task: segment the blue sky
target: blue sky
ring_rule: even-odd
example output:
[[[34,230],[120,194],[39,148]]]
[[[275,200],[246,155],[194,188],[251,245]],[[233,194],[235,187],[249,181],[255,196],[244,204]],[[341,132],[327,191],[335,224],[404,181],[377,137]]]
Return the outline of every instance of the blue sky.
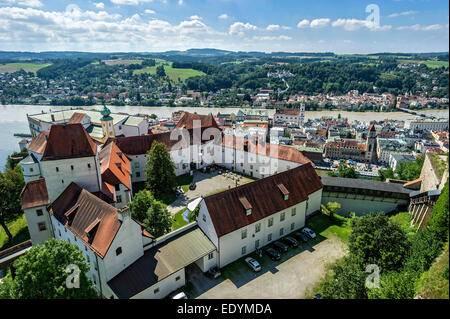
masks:
[[[433,0],[391,0],[387,1],[311,0],[142,0],[0,0],[0,50],[25,50],[29,51],[72,50],[105,52],[116,51],[144,51],[153,52],[171,50],[183,50],[191,48],[213,48],[237,51],[263,51],[318,52],[331,51],[337,53],[414,52],[448,51],[449,31],[449,1]],[[370,4],[374,9],[365,12]]]

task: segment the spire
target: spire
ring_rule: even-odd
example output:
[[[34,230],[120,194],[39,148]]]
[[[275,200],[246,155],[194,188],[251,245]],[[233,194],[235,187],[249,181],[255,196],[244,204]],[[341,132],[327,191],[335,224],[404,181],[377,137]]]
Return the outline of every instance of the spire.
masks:
[[[106,106],[105,104],[103,108],[100,112],[102,115],[103,116],[101,120],[106,120],[104,121],[111,120],[112,120],[112,117],[110,116],[111,112]]]

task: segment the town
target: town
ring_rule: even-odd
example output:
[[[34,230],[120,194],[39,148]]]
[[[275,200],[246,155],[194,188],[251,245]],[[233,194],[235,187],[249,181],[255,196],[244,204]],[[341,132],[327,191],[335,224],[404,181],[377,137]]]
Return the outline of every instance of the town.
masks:
[[[186,285],[194,286],[189,296],[218,297],[241,296],[238,290],[228,296],[202,290],[205,285],[211,286],[226,268],[245,260],[255,272],[265,266],[257,261],[263,252],[276,263],[289,247],[294,249],[306,241],[313,246],[317,237],[312,222],[338,205],[339,214],[345,218],[362,217],[375,211],[387,213],[407,211],[413,216],[417,229],[425,228],[431,217],[434,205],[448,178],[448,119],[418,119],[407,121],[354,122],[342,117],[305,118],[305,107],[302,103],[298,109],[277,109],[272,118],[267,110],[241,109],[235,114],[200,115],[179,110],[166,119],[140,114],[112,113],[105,105],[100,112],[78,108],[27,115],[32,140],[20,140],[21,152],[11,160],[20,167],[26,184],[21,192],[22,209],[25,213],[31,242],[0,258],[0,265],[7,266],[33,246],[42,245],[52,237],[78,246],[90,268],[87,273],[98,294],[106,298],[163,298],[176,293],[186,296]],[[148,186],[165,208],[167,220],[172,223],[161,230],[139,215],[136,207],[153,199],[146,199]],[[148,182],[152,167],[159,171],[155,185]],[[423,163],[414,177],[410,174],[411,166]],[[159,144],[167,155],[168,164],[156,149]],[[180,187],[166,178],[172,174]],[[159,165],[168,165],[162,174]],[[370,197],[371,205],[365,203]]]

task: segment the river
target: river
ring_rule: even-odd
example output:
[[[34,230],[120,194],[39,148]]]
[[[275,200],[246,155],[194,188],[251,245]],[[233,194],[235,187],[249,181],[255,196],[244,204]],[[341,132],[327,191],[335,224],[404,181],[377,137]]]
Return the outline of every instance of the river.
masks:
[[[15,133],[30,133],[27,121],[27,114],[35,114],[43,112],[41,111],[71,109],[67,106],[20,105],[2,105],[0,108],[0,169],[3,169],[6,162],[6,157],[14,151],[19,151],[18,142],[23,138],[17,138],[12,135]],[[211,113],[215,114],[219,113],[236,113],[240,108],[218,108],[196,107],[149,107],[127,106],[108,106],[112,112],[124,112],[130,114],[155,114],[161,118],[170,118],[173,111],[179,110],[206,115]],[[331,116],[336,117],[340,114],[351,121],[355,120],[362,121],[382,120],[386,119],[399,120],[404,120],[418,118],[414,115],[402,112],[357,112],[335,111],[307,111],[304,118],[319,118],[323,116]],[[449,118],[448,110],[425,110],[420,112],[431,116]],[[96,109],[100,110],[103,106],[90,106],[83,109]],[[276,110],[268,109],[269,115],[272,118]]]

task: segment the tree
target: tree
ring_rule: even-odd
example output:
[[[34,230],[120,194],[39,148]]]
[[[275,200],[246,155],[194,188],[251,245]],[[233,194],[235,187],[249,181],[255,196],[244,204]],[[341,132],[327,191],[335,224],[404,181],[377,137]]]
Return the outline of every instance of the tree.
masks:
[[[193,222],[197,220],[200,210],[200,205],[198,205],[193,211],[188,213],[188,218],[189,222]]]
[[[414,288],[415,280],[417,279],[414,273],[406,272],[392,272],[381,276],[380,281],[380,287],[378,288],[367,289],[369,299],[410,299],[414,298],[415,294],[415,286]]]
[[[403,180],[410,181],[414,180],[420,177],[421,172],[424,161],[424,156],[422,156],[413,161],[401,161],[397,164],[396,171],[395,171],[399,178],[399,179]]]
[[[336,171],[327,173],[329,174],[329,175],[334,177],[349,178],[358,178],[358,174],[355,168],[347,165],[344,163],[340,163]]]
[[[142,190],[136,194],[133,200],[129,204],[132,216],[145,225],[146,230],[156,237],[159,237],[167,233],[171,230],[171,217],[166,205],[156,200],[150,192],[146,190]]]
[[[19,299],[78,299],[95,298],[99,296],[92,283],[86,274],[89,270],[89,266],[85,261],[84,257],[80,249],[75,245],[65,241],[52,238],[48,240],[42,245],[34,246],[23,256],[19,258],[14,262],[15,274],[14,278],[6,278],[6,283],[0,284],[0,297]],[[67,288],[66,281],[76,285],[75,281],[68,281],[68,276],[74,274],[73,270],[65,271],[69,265],[73,265],[79,269],[79,288]]]
[[[378,170],[378,175],[377,180],[382,181],[386,181],[386,179],[393,179],[395,176],[394,172],[392,168],[387,168],[389,169],[382,169]]]
[[[442,240],[448,240],[449,236],[449,181],[447,180],[446,184],[442,190],[440,195],[433,208],[432,215],[428,223],[428,227],[432,229],[437,232]]]
[[[363,261],[364,265],[375,264],[383,271],[396,270],[403,266],[408,250],[408,243],[405,232],[397,223],[393,222],[383,213],[373,213],[357,219],[352,219],[352,232],[349,238],[349,247],[350,253],[358,257]]]
[[[333,266],[332,267],[333,276],[326,279],[322,286],[323,297],[327,299],[367,299],[367,293],[365,285],[365,281],[368,275],[360,267],[358,262],[351,257],[346,257],[343,261]]]
[[[0,172],[0,224],[5,231],[8,237],[9,243],[12,239],[12,235],[6,224],[14,220],[22,214],[21,205],[21,191],[23,188],[25,183],[20,165],[17,165],[14,170],[8,170],[4,173]]]
[[[330,218],[333,218],[334,216],[334,214],[339,213],[337,212],[341,209],[341,205],[339,203],[335,202],[328,202],[326,206],[327,211],[328,210]]]
[[[166,73],[163,65],[159,65],[156,69],[156,72],[157,76],[161,77],[165,77],[166,75]]]
[[[147,180],[146,182],[147,186],[157,198],[163,194],[167,194],[171,193],[176,185],[175,167],[164,144],[155,141],[147,154],[147,161],[145,169],[147,176]]]

